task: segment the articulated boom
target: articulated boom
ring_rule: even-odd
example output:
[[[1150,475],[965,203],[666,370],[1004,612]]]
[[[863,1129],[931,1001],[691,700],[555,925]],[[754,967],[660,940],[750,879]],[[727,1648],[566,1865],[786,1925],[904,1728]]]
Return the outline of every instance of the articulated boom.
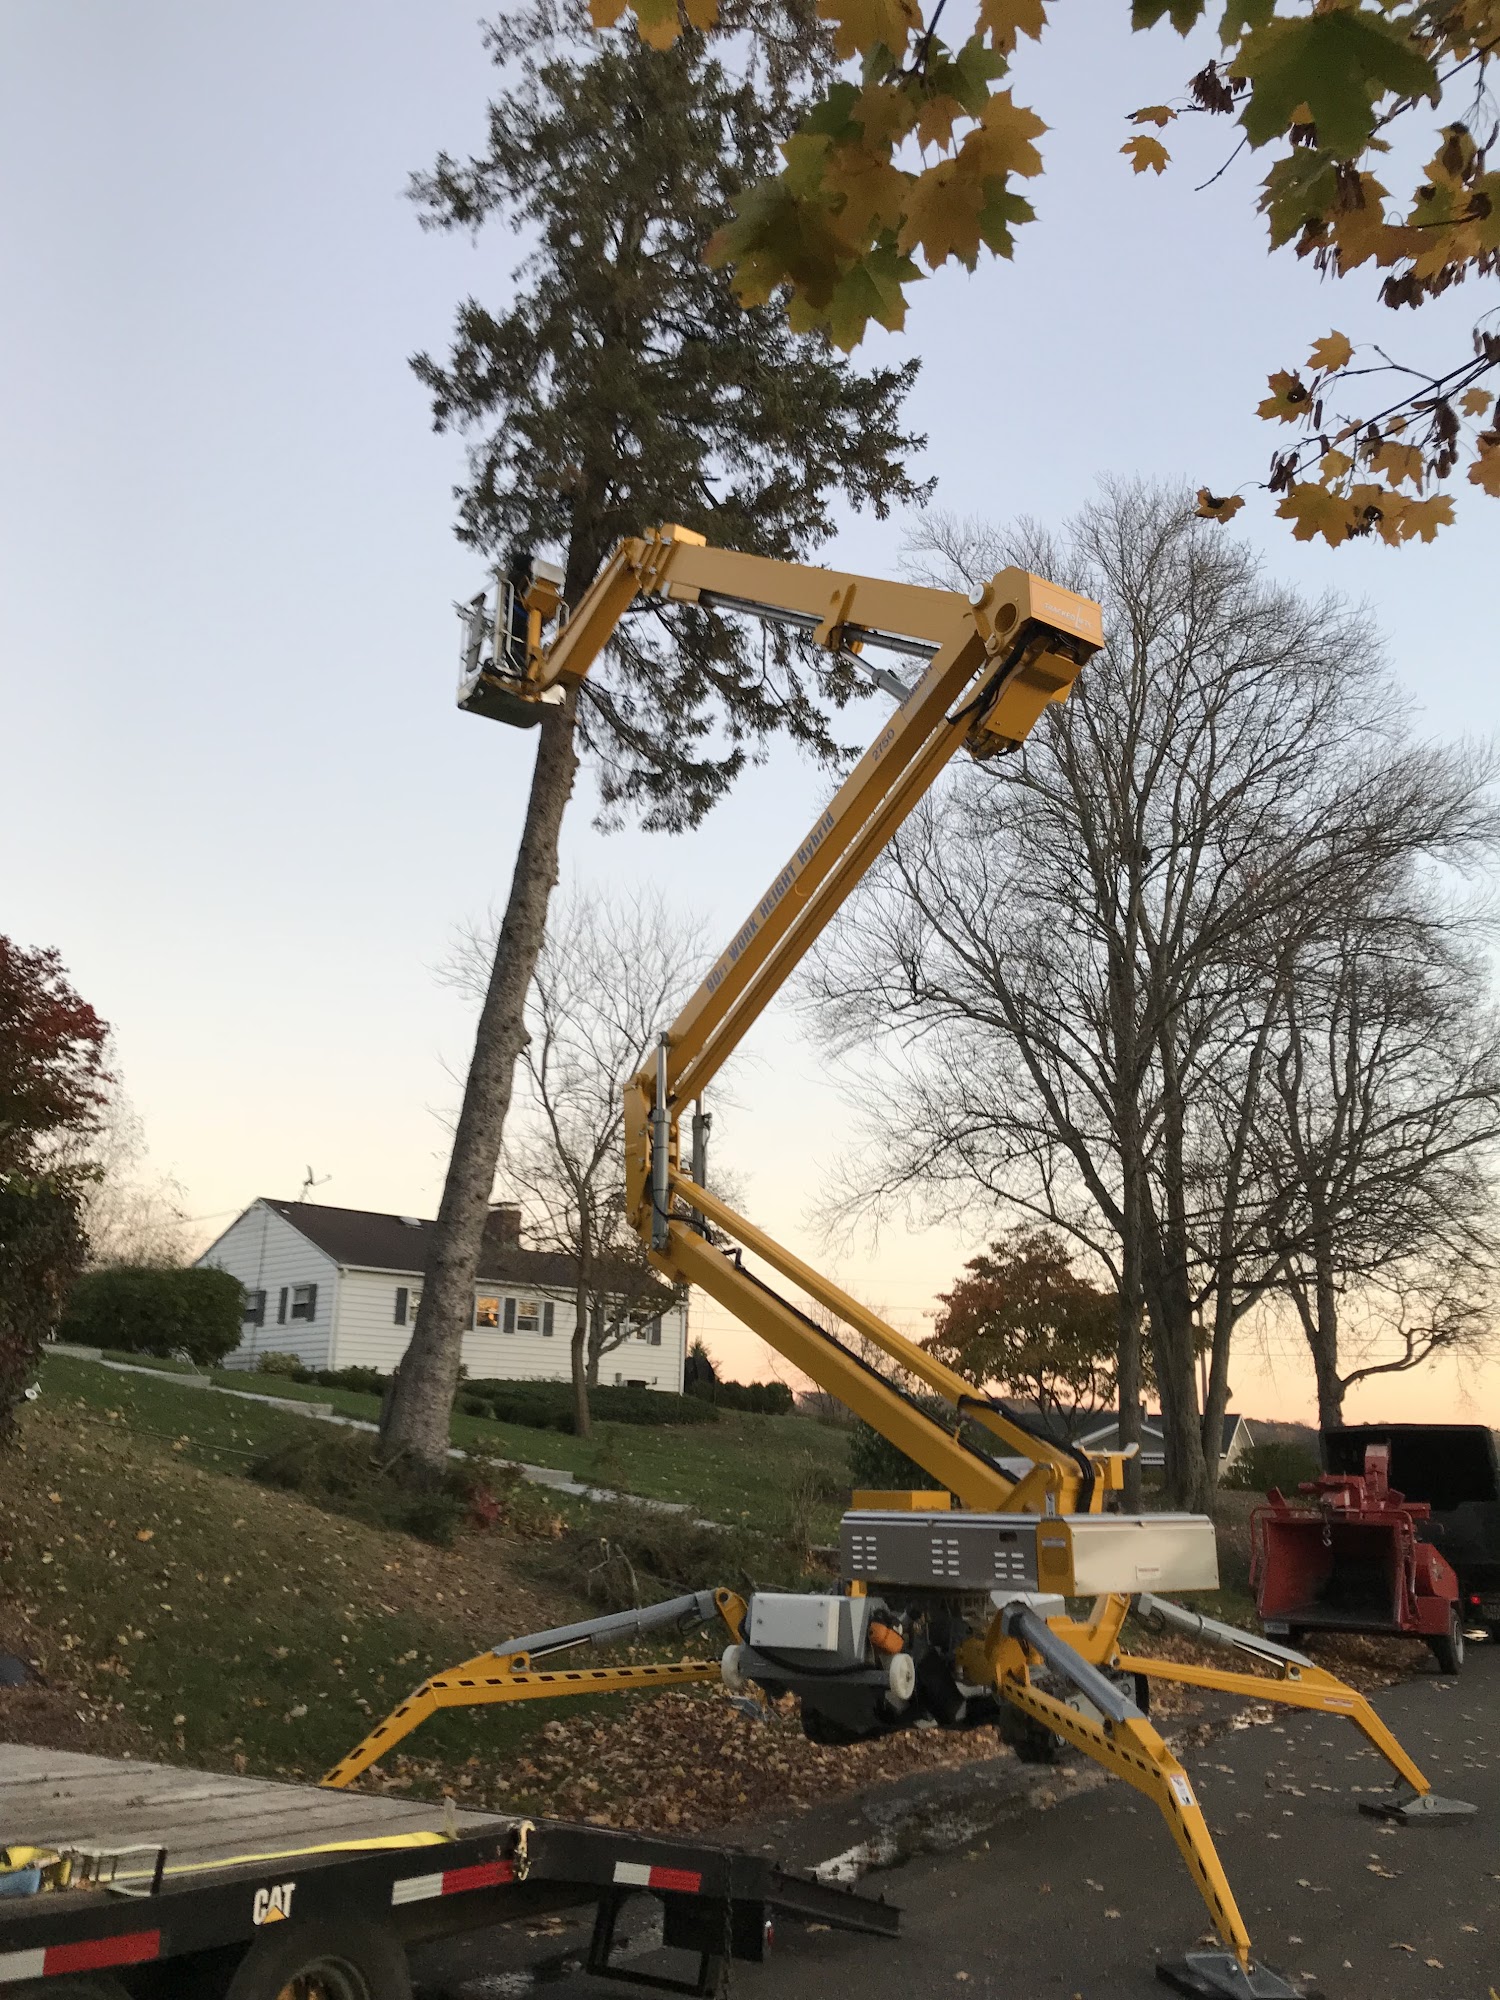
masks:
[[[1287,1647],[1183,1610],[1156,1593],[1217,1585],[1213,1524],[1201,1516],[1114,1513],[1106,1502],[1124,1483],[1120,1454],[1090,1455],[1035,1432],[730,1208],[706,1187],[704,1089],[957,750],[982,758],[1017,747],[1103,641],[1098,606],[1028,573],[1008,568],[966,596],[712,549],[681,527],[622,542],[570,616],[559,598],[559,576],[539,565],[524,591],[506,585],[490,660],[476,613],[471,621],[461,706],[527,727],[585,675],[637,598],[700,604],[791,626],[828,651],[854,657],[900,705],[790,857],[625,1093],[627,1199],[654,1266],[678,1283],[696,1284],[928,1471],[940,1493],[859,1496],[841,1526],[841,1590],[830,1594],[704,1591],[653,1608],[511,1641],[424,1683],[324,1779],[344,1786],[437,1708],[710,1680],[796,1694],[809,1736],[842,1744],[913,1726],[998,1727],[1023,1757],[1048,1759],[1070,1743],[1157,1804],[1227,1947],[1157,1969],[1184,1993],[1270,2000],[1297,1990],[1249,1957],[1249,1938],[1189,1779],[1148,1719],[1147,1686],[1157,1678],[1316,1710],[1353,1721],[1399,1776],[1385,1809],[1415,1819],[1471,1809],[1433,1797],[1427,1780],[1359,1694]],[[718,1618],[731,1641],[722,1659],[539,1670],[537,1660],[579,1646]],[[1122,1630],[1131,1609],[1251,1659],[1256,1673],[1145,1657],[1123,1650]],[[742,1264],[746,1252],[946,1404],[944,1423]],[[867,661],[875,651],[921,663],[913,686]],[[691,1162],[682,1162],[679,1126],[693,1105]],[[1086,1621],[1069,1616],[1067,1599],[1092,1600]]]

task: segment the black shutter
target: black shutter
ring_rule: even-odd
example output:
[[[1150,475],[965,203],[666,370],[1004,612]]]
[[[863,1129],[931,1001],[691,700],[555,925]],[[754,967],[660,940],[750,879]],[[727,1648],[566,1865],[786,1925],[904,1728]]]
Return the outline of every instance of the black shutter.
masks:
[[[254,1294],[254,1324],[258,1327],[263,1327],[265,1322],[266,1294],[263,1289],[257,1289]]]
[[[514,1333],[516,1329],[516,1311],[517,1303],[515,1297],[507,1297],[504,1302],[504,1310],[503,1329],[505,1333]]]
[[[542,1332],[545,1338],[554,1336],[555,1314],[555,1303],[551,1301],[546,1301],[543,1306]]]
[[[315,1283],[306,1287],[307,1295],[305,1317],[310,1323],[316,1319],[318,1287]]]
[[[409,1287],[397,1286],[395,1293],[394,1324],[404,1326],[407,1322],[409,1295]]]
[[[279,1297],[278,1324],[285,1324],[287,1320],[288,1300],[288,1287],[281,1287]]]

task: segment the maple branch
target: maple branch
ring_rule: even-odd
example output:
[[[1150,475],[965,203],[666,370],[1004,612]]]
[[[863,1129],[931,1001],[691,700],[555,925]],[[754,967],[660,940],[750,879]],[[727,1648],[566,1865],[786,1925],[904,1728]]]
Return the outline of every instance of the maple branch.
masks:
[[[1228,169],[1233,162],[1249,143],[1248,134],[1241,140],[1215,173],[1202,183],[1197,185],[1192,191],[1201,192],[1213,185]]]

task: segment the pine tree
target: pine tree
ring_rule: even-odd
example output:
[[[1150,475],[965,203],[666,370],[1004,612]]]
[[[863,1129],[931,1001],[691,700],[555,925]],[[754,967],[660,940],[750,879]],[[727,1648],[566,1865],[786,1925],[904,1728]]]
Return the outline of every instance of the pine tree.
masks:
[[[924,441],[902,430],[901,409],[917,365],[857,371],[820,336],[791,333],[780,300],[747,312],[701,254],[739,192],[770,169],[800,85],[821,72],[827,56],[807,0],[785,0],[779,39],[744,41],[742,67],[732,67],[732,45],[686,34],[664,55],[642,47],[634,32],[593,34],[581,6],[545,0],[487,29],[486,45],[506,80],[491,105],[485,151],[462,165],[445,156],[413,185],[425,227],[453,230],[498,224],[525,248],[499,310],[466,300],[447,359],[415,358],[440,431],[459,431],[469,442],[469,479],[457,492],[459,537],[498,562],[554,550],[565,564],[564,597],[574,603],[616,540],[671,519],[718,543],[772,556],[803,558],[831,532],[836,498],[879,512],[922,497],[904,462]],[[846,667],[783,633],[768,635],[704,609],[651,607],[630,617],[586,684],[541,723],[524,830],[481,1016],[413,1338],[386,1419],[387,1443],[430,1462],[441,1458],[523,1026],[525,997],[543,940],[562,821],[582,757],[594,766],[604,817],[675,832],[696,825],[767,739],[783,734],[827,759],[839,751],[832,718],[853,687]]]

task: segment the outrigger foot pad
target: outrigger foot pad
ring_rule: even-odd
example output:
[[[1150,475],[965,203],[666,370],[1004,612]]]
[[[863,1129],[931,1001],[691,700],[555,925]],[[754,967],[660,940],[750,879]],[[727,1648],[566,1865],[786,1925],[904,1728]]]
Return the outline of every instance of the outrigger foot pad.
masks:
[[[1289,1983],[1283,1976],[1262,1965],[1242,1966],[1237,1957],[1228,1951],[1190,1951],[1183,1960],[1157,1963],[1157,1978],[1191,2000],[1319,2000],[1319,1995]]]
[[[1466,1817],[1474,1814],[1478,1809],[1471,1803],[1439,1796],[1433,1793],[1419,1794],[1407,1787],[1397,1787],[1390,1794],[1372,1799],[1360,1799],[1359,1810],[1370,1816],[1396,1820],[1403,1824],[1419,1823],[1431,1820]]]

